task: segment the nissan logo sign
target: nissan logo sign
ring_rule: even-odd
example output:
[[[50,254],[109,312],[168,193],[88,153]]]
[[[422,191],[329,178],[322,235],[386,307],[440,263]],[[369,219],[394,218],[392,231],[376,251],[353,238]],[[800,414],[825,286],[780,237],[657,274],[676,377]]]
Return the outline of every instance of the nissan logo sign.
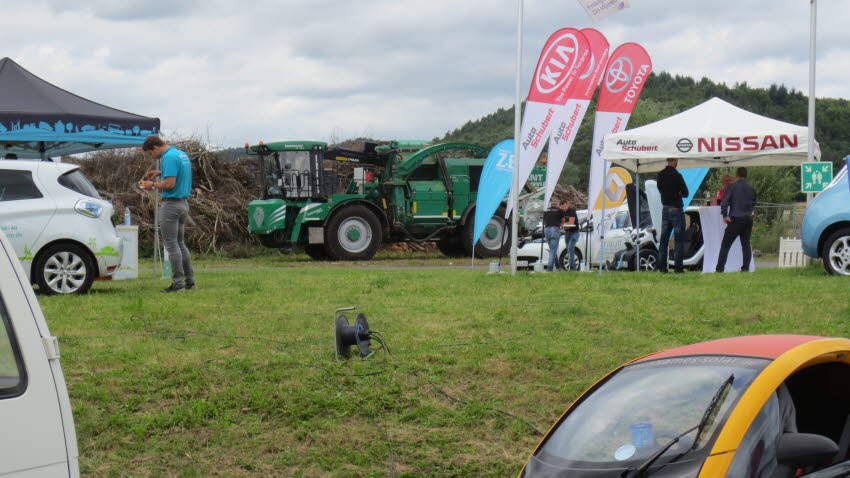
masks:
[[[679,151],[683,153],[687,153],[691,150],[693,146],[693,142],[690,140],[686,138],[682,138],[677,142],[676,146]]]

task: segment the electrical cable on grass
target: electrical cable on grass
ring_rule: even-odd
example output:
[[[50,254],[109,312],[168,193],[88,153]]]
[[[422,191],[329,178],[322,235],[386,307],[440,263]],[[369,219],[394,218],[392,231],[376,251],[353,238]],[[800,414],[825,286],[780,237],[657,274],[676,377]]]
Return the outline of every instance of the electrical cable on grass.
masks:
[[[188,337],[195,336],[234,340],[246,340],[273,344],[282,349],[300,342],[287,342],[258,336],[217,334],[189,329],[154,328],[149,320],[137,314],[132,314],[129,319],[142,321],[145,333],[138,336],[152,336],[171,342],[179,340],[184,343]],[[324,372],[329,384],[340,393],[347,393],[346,389],[331,379],[336,378],[351,378],[372,377],[383,374],[392,369],[399,369],[398,365],[390,364],[379,371],[357,374],[339,374],[321,366],[288,361],[274,364],[313,369]],[[364,406],[364,402],[355,395],[349,395],[359,410],[363,410],[369,422],[373,425],[387,446],[389,453],[389,476],[394,477],[398,475],[395,466],[396,457],[393,443],[386,428],[381,425],[373,413],[365,412],[368,408]],[[472,402],[448,393],[430,379],[426,378],[427,383],[434,391],[455,403],[468,407]],[[507,411],[485,405],[485,407],[505,416],[510,417],[524,424],[538,436],[544,435],[532,423],[517,415]],[[440,345],[445,347],[513,342],[519,337],[531,335],[530,331],[518,336],[498,341],[488,341]],[[392,354],[383,335],[378,332],[372,332],[372,338],[381,346],[376,350],[384,350],[386,358]],[[224,357],[201,361],[201,367],[208,370],[210,364],[226,360]],[[415,369],[404,372],[420,379],[420,372]],[[239,349],[238,345],[230,344],[216,350]],[[185,351],[189,350],[176,347],[172,344],[175,349]]]

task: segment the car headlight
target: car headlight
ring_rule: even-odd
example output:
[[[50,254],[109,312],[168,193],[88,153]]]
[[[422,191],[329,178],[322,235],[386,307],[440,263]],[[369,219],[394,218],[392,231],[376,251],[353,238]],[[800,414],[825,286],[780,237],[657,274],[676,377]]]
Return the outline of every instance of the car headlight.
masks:
[[[95,202],[86,200],[79,200],[75,206],[75,210],[79,213],[88,217],[95,218],[99,218],[103,210],[103,206]]]

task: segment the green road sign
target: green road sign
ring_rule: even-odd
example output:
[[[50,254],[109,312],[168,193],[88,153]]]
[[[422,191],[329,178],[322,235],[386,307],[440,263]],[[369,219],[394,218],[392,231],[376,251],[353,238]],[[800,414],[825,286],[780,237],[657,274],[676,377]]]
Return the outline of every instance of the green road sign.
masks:
[[[815,193],[823,191],[827,185],[831,183],[833,176],[832,163],[829,161],[821,162],[805,162],[801,164],[801,192],[806,193]]]
[[[545,186],[546,180],[546,168],[544,167],[542,168],[534,168],[529,176],[528,183],[538,190],[542,190]]]

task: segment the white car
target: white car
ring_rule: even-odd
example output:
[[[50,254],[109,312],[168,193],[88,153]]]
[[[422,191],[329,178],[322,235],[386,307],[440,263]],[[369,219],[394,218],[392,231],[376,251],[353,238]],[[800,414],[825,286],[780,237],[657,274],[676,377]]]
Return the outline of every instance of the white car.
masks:
[[[631,228],[631,221],[629,215],[628,205],[624,204],[618,208],[617,212],[612,216],[612,223],[609,227],[605,240],[604,261],[612,261],[616,253],[625,248],[625,243],[630,236]],[[536,239],[522,243],[518,250],[518,260],[526,261],[530,264],[537,262],[541,255],[544,266],[548,264],[549,254],[548,244],[542,239]],[[588,248],[591,250],[590,265],[598,265],[599,247],[599,240],[593,240],[593,233],[581,232],[575,246],[576,264],[583,262]],[[558,259],[561,267],[565,269],[569,262],[564,237],[562,237],[558,249]],[[587,210],[581,210],[577,212],[579,225],[584,225],[587,214]]]
[[[78,448],[71,405],[60,362],[59,350],[56,338],[51,335],[39,304],[9,241],[0,232],[0,421],[6,433],[0,433],[0,478],[42,477],[47,478],[79,478]]]
[[[112,223],[113,205],[102,198],[76,165],[41,161],[0,160],[0,231],[7,236],[31,283],[37,284],[41,293],[52,294],[86,293],[96,278],[109,278],[120,264],[122,244]]]
[[[658,265],[658,244],[662,209],[660,195],[654,180],[647,180],[641,194],[642,228],[639,234],[633,229],[627,201],[611,217],[611,223],[604,239],[603,265],[611,269],[634,269],[635,242],[640,241],[640,258],[641,270],[655,270]],[[686,216],[686,229],[684,235],[684,257],[683,264],[685,268],[701,269],[704,249],[699,212],[697,207],[688,207],[685,212]],[[586,255],[586,249],[590,250],[590,267],[599,266],[599,241],[592,232],[581,232],[575,247],[577,262],[581,263]],[[525,242],[518,250],[518,259],[531,264],[538,261],[541,256],[544,265],[548,265],[549,251],[548,245],[541,239]],[[567,252],[564,238],[559,242],[558,255],[559,264],[563,269],[568,263]],[[583,223],[588,211],[578,211],[579,223]],[[668,257],[668,266],[674,266],[672,250]],[[671,248],[674,241],[670,240]]]

